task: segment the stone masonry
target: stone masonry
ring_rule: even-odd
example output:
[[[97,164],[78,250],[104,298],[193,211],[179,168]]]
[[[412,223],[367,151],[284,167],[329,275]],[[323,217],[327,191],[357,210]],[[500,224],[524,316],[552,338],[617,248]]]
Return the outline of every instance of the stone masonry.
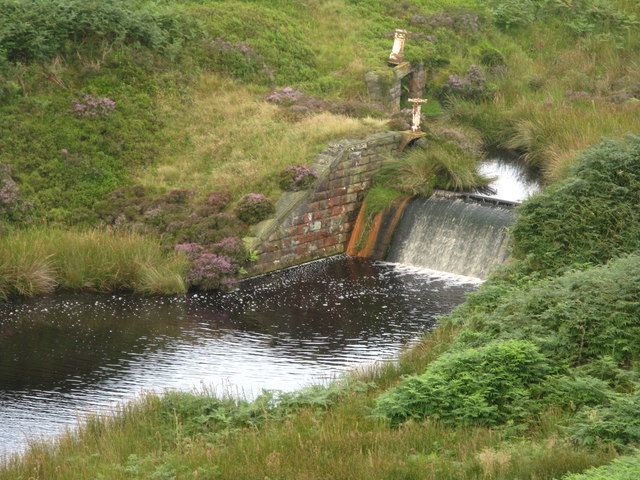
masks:
[[[256,275],[344,252],[365,194],[384,157],[397,150],[402,140],[402,132],[384,132],[356,140],[344,140],[330,144],[317,158],[312,168],[318,173],[318,178],[310,190],[298,192],[285,192],[277,202],[275,217],[264,221],[253,227],[253,237],[245,239],[249,249],[258,251],[257,260],[248,266],[249,275]]]

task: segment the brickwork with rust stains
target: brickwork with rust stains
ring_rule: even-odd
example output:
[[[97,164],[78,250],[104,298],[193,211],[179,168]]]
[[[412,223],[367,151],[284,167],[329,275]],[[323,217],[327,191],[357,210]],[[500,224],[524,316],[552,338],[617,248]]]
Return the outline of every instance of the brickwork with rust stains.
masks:
[[[285,195],[278,203],[275,218],[265,221],[254,229],[256,236],[248,239],[249,248],[257,250],[257,260],[248,265],[249,276],[276,270],[341,253],[345,251],[359,210],[366,192],[383,159],[397,150],[403,135],[395,132],[386,132],[373,135],[361,140],[344,140],[332,144],[319,155],[313,167],[319,174],[319,178],[308,192]]]

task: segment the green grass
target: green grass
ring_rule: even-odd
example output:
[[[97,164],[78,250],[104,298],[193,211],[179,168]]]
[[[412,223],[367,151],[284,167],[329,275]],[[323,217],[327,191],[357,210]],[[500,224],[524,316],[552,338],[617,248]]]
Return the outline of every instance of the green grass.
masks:
[[[140,293],[172,294],[183,293],[186,288],[182,278],[187,264],[182,256],[164,251],[159,243],[139,234],[110,232],[94,230],[80,232],[46,228],[15,231],[5,236],[0,246],[0,298],[7,298],[14,295],[30,296],[50,292],[56,289],[97,291],[106,292],[117,290],[128,290]]]
[[[262,94],[237,85],[230,79],[215,75],[206,75],[200,78],[188,107],[169,116],[165,133],[172,149],[156,160],[155,166],[146,170],[137,176],[137,180],[145,185],[169,188],[195,188],[203,194],[218,190],[229,190],[237,197],[244,193],[259,192],[268,195],[280,194],[277,175],[285,166],[309,164],[328,141],[348,137],[357,138],[383,128],[383,122],[375,119],[357,119],[326,113],[313,114],[297,119],[288,118],[280,108],[263,100]],[[160,99],[160,108],[175,112],[175,104],[180,98]]]

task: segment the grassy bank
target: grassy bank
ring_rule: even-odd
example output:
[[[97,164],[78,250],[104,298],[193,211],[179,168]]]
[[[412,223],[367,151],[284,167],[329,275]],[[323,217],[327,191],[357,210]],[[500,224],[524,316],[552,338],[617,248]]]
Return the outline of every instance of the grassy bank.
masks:
[[[640,181],[640,139],[633,137],[623,141],[603,143],[583,154],[567,178],[525,203],[513,229],[514,261],[491,279],[397,362],[354,373],[348,380],[325,387],[313,387],[290,394],[265,393],[252,402],[213,398],[208,392],[149,395],[110,418],[94,418],[53,445],[34,444],[26,454],[0,467],[0,479],[169,478],[280,478],[555,479],[607,463],[621,454],[630,454],[640,444],[638,391],[640,259],[639,222],[617,222],[639,203],[636,182]],[[638,469],[639,457],[630,456],[578,478],[626,479]],[[579,236],[583,243],[575,250],[557,245],[555,241]],[[584,208],[594,212],[594,216],[584,214]]]
[[[177,243],[216,261],[220,269],[208,286],[219,286],[245,255],[235,240],[246,226],[233,215],[235,199],[256,189],[275,200],[277,172],[286,165],[307,163],[332,137],[357,136],[381,127],[379,111],[368,106],[361,73],[386,67],[392,28],[407,28],[416,34],[407,44],[407,58],[428,68],[427,95],[432,101],[429,135],[436,148],[390,166],[391,187],[426,194],[437,184],[451,187],[479,180],[472,175],[477,156],[452,142],[437,143],[440,135],[514,148],[554,185],[522,206],[513,231],[513,261],[397,363],[356,375],[348,383],[281,396],[265,395],[252,403],[215,399],[205,393],[148,396],[111,418],[94,418],[54,445],[36,444],[24,455],[0,467],[1,479],[374,478],[391,479],[558,479],[631,453],[639,444],[639,235],[640,148],[637,136],[598,144],[601,138],[638,132],[640,87],[638,4],[629,0],[603,1],[463,0],[280,2],[104,2],[91,15],[81,1],[0,1],[0,220],[5,227],[0,244],[0,297],[51,291],[55,288],[160,292],[184,291],[185,259],[165,251],[152,239],[160,235],[165,248]],[[620,479],[638,467],[638,457],[628,456],[603,469],[568,478]],[[70,226],[120,225],[146,234],[66,230]],[[44,223],[60,225],[11,233],[10,227]],[[88,23],[74,22],[78,14],[89,18]]]
[[[32,229],[10,233],[5,236],[0,244],[0,298],[4,299],[16,294],[29,296],[51,292],[57,289],[107,292],[121,290],[143,293],[170,294],[183,293],[186,289],[183,277],[186,270],[186,258],[176,253],[167,253],[158,242],[134,233],[122,233],[93,230],[83,232],[55,229]]]

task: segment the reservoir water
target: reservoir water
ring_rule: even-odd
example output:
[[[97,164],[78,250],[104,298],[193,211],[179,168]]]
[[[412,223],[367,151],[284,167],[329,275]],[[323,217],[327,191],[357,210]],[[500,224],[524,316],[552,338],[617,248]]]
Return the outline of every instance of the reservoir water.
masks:
[[[150,390],[209,388],[250,398],[264,389],[290,390],[327,380],[359,365],[391,359],[406,344],[434,325],[437,316],[448,312],[476,286],[448,276],[432,276],[417,269],[400,268],[391,264],[341,256],[335,257],[244,282],[238,290],[227,294],[201,293],[178,297],[144,297],[128,295],[64,294],[0,304],[0,456],[23,451],[29,438],[52,438],[90,412],[101,412]]]

